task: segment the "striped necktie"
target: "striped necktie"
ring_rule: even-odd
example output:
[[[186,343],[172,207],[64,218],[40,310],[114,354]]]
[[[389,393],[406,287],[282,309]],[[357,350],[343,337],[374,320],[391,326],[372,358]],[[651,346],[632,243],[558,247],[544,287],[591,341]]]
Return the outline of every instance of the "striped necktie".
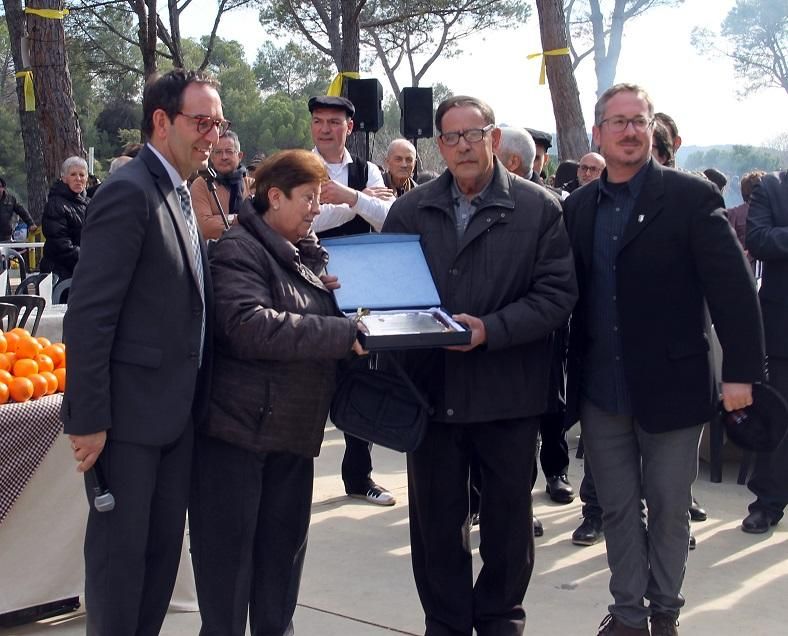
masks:
[[[202,356],[206,325],[205,310],[204,276],[202,256],[199,236],[192,208],[190,195],[189,191],[185,185],[176,186],[176,190],[179,196],[180,206],[189,232],[192,254],[192,260],[197,276],[200,295],[202,301],[203,307],[201,322],[200,357],[200,361],[202,361]]]

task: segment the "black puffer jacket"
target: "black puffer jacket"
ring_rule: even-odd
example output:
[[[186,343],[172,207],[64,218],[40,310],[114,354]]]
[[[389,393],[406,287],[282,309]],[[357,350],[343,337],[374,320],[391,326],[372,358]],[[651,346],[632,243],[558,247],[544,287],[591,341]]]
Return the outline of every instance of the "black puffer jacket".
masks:
[[[45,237],[44,256],[40,270],[53,272],[62,279],[71,277],[79,257],[79,247],[88,199],[85,193],[74,193],[63,181],[58,180],[51,188],[42,219],[42,229]]]

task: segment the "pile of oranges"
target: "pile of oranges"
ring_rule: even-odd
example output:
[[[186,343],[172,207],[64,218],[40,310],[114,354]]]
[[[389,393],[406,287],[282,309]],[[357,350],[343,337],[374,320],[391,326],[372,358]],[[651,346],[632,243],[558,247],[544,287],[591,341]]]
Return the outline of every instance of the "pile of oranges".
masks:
[[[65,390],[66,374],[66,349],[62,343],[52,343],[47,339],[42,337],[34,338],[27,330],[18,327],[4,333],[0,330],[0,405],[9,401],[23,402]]]

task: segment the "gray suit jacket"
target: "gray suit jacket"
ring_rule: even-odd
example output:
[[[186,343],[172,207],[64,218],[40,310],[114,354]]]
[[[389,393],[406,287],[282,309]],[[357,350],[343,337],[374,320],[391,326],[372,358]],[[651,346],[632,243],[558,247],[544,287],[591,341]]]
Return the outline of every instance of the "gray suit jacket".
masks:
[[[202,307],[187,227],[180,208],[178,196],[162,163],[147,146],[136,159],[102,185],[89,206],[82,238],[80,259],[75,272],[64,323],[64,338],[67,348],[67,386],[62,409],[65,433],[88,434],[107,429],[111,439],[148,445],[164,445],[176,440],[191,422],[195,400],[207,395],[207,375],[199,370],[210,370],[212,298],[207,256],[202,245],[207,323],[202,368],[199,355]]]

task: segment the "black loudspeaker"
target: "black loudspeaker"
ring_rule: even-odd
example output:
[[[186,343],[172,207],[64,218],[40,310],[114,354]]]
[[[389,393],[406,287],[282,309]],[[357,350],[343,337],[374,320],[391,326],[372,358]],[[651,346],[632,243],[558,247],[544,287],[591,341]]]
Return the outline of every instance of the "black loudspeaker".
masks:
[[[400,133],[407,139],[428,138],[433,137],[433,94],[432,87],[423,88],[419,87],[406,87],[401,90],[401,106]]]
[[[346,83],[347,92],[346,96],[353,104],[355,108],[354,123],[354,131],[376,132],[383,126],[384,120],[382,105],[383,94],[382,86],[377,79],[349,79]]]

